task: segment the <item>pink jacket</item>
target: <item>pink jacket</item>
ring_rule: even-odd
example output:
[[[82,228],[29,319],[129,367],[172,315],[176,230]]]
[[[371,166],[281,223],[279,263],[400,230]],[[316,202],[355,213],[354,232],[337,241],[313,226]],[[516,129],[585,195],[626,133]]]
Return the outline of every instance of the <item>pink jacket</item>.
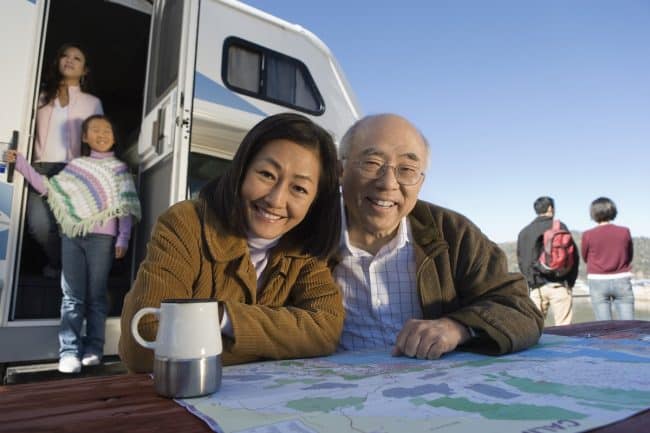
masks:
[[[49,162],[66,162],[72,159],[80,156],[81,146],[81,125],[86,118],[95,114],[103,114],[103,110],[101,102],[98,98],[90,94],[82,92],[79,87],[69,87],[68,123],[70,142],[68,147],[66,161],[46,161]],[[38,109],[36,123],[37,127],[36,136],[34,147],[35,156],[34,161],[40,161],[40,156],[42,155],[47,144],[47,136],[49,129],[49,124],[53,109],[53,101],[48,104]]]

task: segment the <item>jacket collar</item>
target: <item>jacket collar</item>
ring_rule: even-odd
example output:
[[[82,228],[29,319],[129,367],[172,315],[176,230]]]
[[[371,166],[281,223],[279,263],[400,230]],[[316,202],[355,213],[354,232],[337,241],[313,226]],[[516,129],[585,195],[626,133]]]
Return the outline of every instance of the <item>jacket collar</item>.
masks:
[[[411,231],[414,242],[426,255],[431,256],[449,248],[449,246],[440,228],[434,218],[429,205],[422,201],[418,200],[414,208],[408,216],[411,227]]]

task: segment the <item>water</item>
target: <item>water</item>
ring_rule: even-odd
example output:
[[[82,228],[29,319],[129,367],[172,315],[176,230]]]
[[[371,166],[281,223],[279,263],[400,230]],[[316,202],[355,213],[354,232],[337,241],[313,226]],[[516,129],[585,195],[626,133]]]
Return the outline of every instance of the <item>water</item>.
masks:
[[[573,304],[573,316],[572,323],[580,323],[594,321],[595,317],[586,285],[581,285],[577,283],[574,289]],[[650,320],[650,285],[646,284],[634,284],[635,302],[635,320]],[[549,312],[544,326],[554,326],[552,312]],[[612,309],[613,319],[617,319],[615,309]]]

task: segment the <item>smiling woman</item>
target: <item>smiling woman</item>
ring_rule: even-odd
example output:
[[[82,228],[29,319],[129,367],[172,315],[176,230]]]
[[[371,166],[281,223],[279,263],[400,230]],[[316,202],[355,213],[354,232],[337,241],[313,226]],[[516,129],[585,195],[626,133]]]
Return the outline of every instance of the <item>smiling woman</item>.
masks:
[[[250,235],[266,239],[274,239],[289,231],[303,220],[316,196],[320,169],[318,152],[287,139],[271,140],[264,146],[251,163],[243,182],[241,195],[244,202],[246,223]]]
[[[286,113],[268,117],[256,125],[244,138],[226,173],[207,184],[202,190],[198,200],[182,202],[173,206],[159,218],[133,287],[125,299],[121,327],[129,331],[134,314],[143,307],[157,307],[164,298],[212,298],[219,300],[225,365],[263,359],[277,359],[325,355],[335,351],[343,324],[343,307],[340,293],[325,263],[339,243],[341,216],[337,171],[336,150],[330,134],[304,116]],[[121,358],[131,371],[152,371],[153,353],[139,346],[129,332],[122,332],[119,345]],[[139,333],[147,339],[155,339],[158,323],[154,316],[145,316],[139,323]],[[325,225],[328,229],[314,230]]]

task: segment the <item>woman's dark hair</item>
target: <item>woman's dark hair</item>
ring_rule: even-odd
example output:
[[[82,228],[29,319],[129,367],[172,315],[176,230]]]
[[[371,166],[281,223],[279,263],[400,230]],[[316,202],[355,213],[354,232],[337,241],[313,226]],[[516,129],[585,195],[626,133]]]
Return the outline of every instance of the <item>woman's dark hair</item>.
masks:
[[[246,237],[246,224],[240,191],[247,171],[253,159],[267,143],[274,140],[285,139],[318,153],[320,164],[320,173],[317,194],[308,212],[302,222],[284,235],[295,245],[303,245],[302,252],[324,259],[334,253],[338,247],[341,227],[341,216],[336,149],[330,134],[305,116],[292,113],[282,113],[265,118],[257,124],[246,134],[237,151],[231,164],[223,175],[212,180],[202,188],[199,195],[217,215],[224,226],[238,236]]]
[[[98,119],[104,120],[109,123],[113,132],[114,142],[111,150],[115,151],[118,145],[117,140],[117,135],[116,126],[108,116],[101,114],[96,114],[88,117],[82,122],[81,129],[81,155],[86,156],[90,155],[91,150],[88,144],[83,141],[83,136],[87,134],[88,128],[91,121]]]
[[[616,206],[612,200],[606,197],[600,197],[591,202],[590,213],[591,217],[594,221],[598,223],[611,221],[615,219],[617,215],[617,210]]]
[[[80,87],[83,92],[89,92],[90,84],[90,62],[87,52],[80,44],[74,43],[65,43],[57,50],[56,54],[45,73],[45,78],[42,91],[43,96],[39,102],[41,107],[47,105],[56,98],[60,82],[63,78],[59,69],[59,61],[67,49],[71,48],[75,48],[81,51],[85,59],[85,64],[86,74],[80,81]]]

